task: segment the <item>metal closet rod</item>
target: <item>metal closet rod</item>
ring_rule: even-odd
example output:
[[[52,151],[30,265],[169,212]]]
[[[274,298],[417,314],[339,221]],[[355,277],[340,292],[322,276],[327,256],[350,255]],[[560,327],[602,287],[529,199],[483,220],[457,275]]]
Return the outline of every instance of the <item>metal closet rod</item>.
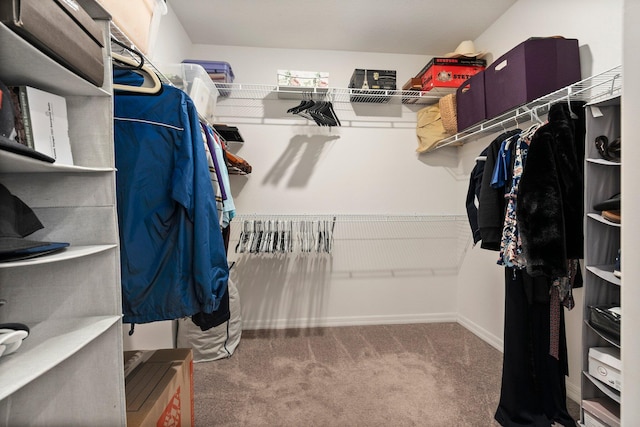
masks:
[[[252,214],[238,214],[234,217],[234,221],[253,220],[287,220],[295,222],[300,221],[329,220],[339,222],[418,222],[453,221],[467,221],[466,215],[448,214],[350,214],[282,214],[278,213],[272,214],[266,214],[254,213]]]

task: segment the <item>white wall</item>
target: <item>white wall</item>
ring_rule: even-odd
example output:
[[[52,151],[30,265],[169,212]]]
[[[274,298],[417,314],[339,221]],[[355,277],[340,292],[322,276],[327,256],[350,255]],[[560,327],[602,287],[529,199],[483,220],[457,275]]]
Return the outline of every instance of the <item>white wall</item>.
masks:
[[[227,106],[225,121],[238,124],[247,143],[231,149],[252,163],[254,170],[248,177],[233,177],[233,191],[239,213],[323,213],[463,214],[469,174],[478,153],[491,141],[491,137],[469,143],[460,149],[446,148],[420,157],[414,154],[416,143],[413,128],[415,109],[397,106],[387,108],[338,106],[338,115],[347,125],[330,131],[307,125],[304,121],[292,121],[285,111],[292,103],[284,101],[258,103],[241,114]],[[382,314],[385,321],[403,318],[403,314],[446,318],[456,311],[461,322],[499,349],[502,345],[504,290],[503,270],[495,264],[495,253],[472,247],[463,239],[466,254],[459,271],[443,281],[418,275],[410,280],[386,277],[344,281],[343,277],[335,277],[326,282],[326,275],[320,276],[326,287],[320,291],[315,288],[296,293],[297,279],[286,278],[280,288],[269,287],[269,293],[259,287],[259,280],[249,279],[253,289],[241,293],[247,317],[256,324],[281,324],[294,307],[294,318],[305,317],[299,307],[310,307],[307,316],[342,321],[351,316],[359,317],[361,321],[375,321],[376,313]],[[582,74],[587,77],[619,65],[622,61],[622,0],[520,0],[475,41],[476,48],[490,52],[488,59],[496,58],[529,37],[560,35],[579,39]],[[237,82],[275,84],[277,68],[329,71],[331,86],[346,87],[353,68],[389,68],[398,70],[398,85],[402,84],[428,61],[428,56],[246,48],[192,45],[170,9],[162,22],[154,60],[160,62],[177,62],[188,57],[226,61],[232,64]],[[579,289],[575,296],[579,305],[567,314],[570,363],[569,396],[578,399],[580,386],[582,294]],[[375,295],[380,289],[397,289],[395,294]],[[262,266],[257,271],[273,275],[273,266]],[[417,306],[413,294],[431,302]],[[432,301],[441,301],[444,305],[440,307]],[[282,161],[288,155],[292,155],[289,161]]]
[[[601,1],[597,0],[519,0],[475,41],[476,48],[490,52],[492,57],[496,59],[513,47],[530,37],[559,35],[578,39],[580,48],[582,77],[588,77],[622,64],[622,0]],[[496,255],[477,247],[468,252],[460,273],[458,283],[458,311],[461,319],[480,335],[501,348],[502,344],[504,303],[504,282],[502,269],[495,265]],[[582,290],[576,290],[575,295],[577,305],[573,310],[566,312],[570,375],[567,382],[567,394],[575,400],[579,400],[581,375]],[[467,144],[459,150],[459,160],[463,173],[470,173],[476,156],[492,141],[490,137],[483,140]],[[459,192],[467,190],[461,186]]]
[[[231,185],[238,214],[273,214],[450,215],[463,213],[460,200],[453,196],[461,178],[453,149],[423,157],[416,154],[417,140],[415,135],[416,109],[396,103],[375,105],[333,102],[342,126],[328,129],[286,113],[287,109],[299,104],[300,100],[278,100],[260,101],[250,108],[225,106],[236,102],[218,100],[219,121],[238,125],[246,143],[230,148],[250,163],[254,171],[248,176],[232,176]],[[238,260],[238,286],[242,300],[244,324],[250,327],[269,327],[404,322],[455,319],[455,270],[434,274],[419,253],[406,253],[413,240],[398,248],[392,236],[379,236],[378,223],[372,222],[355,237],[368,244],[353,249],[351,241],[337,239],[331,260],[312,262],[307,255],[291,261],[258,259],[255,255],[230,255],[230,260]],[[222,60],[232,64],[236,83],[276,84],[277,69],[329,71],[330,86],[346,88],[354,68],[395,69],[400,84],[419,71],[429,58],[424,56],[356,53],[349,52],[268,49],[195,45],[190,53],[191,58]],[[425,258],[437,246],[436,240],[419,247]],[[444,267],[455,266],[457,247],[453,247]],[[386,252],[380,263],[374,264],[359,261],[380,257],[381,250]],[[452,236],[457,245],[457,232],[455,228]],[[348,258],[344,252],[357,251]]]

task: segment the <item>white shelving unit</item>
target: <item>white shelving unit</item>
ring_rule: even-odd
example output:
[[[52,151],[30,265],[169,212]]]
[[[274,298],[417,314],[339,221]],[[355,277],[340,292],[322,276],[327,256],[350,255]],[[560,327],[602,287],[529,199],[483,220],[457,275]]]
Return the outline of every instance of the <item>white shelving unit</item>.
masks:
[[[28,260],[0,263],[0,298],[8,302],[0,308],[0,322],[20,322],[30,327],[30,334],[15,353],[0,358],[0,425],[126,425],[122,346],[120,266],[116,207],[110,60],[108,46],[103,52],[105,64],[105,85],[96,87],[51,59],[0,23],[0,78],[6,85],[30,85],[65,97],[68,109],[69,131],[75,166],[64,166],[42,162],[0,150],[0,182],[34,210],[45,228],[27,237],[34,240],[67,242],[71,245],[61,252]],[[90,0],[82,0],[89,13],[102,25],[107,42],[109,38],[108,15]]]
[[[611,140],[621,135],[621,125],[620,96],[615,96],[610,98],[591,103],[586,108],[585,167],[585,253],[584,302],[582,342],[582,358],[583,376],[581,389],[582,399],[604,398],[609,399],[619,405],[621,401],[620,392],[608,386],[588,373],[588,355],[590,347],[621,347],[620,341],[600,332],[592,327],[589,322],[590,306],[613,304],[621,304],[621,294],[622,280],[613,275],[615,258],[621,242],[621,225],[607,220],[598,212],[594,211],[593,205],[609,198],[620,191],[620,163],[604,160],[598,153],[594,143],[595,138],[600,135],[605,135]],[[584,412],[581,417],[584,423]]]

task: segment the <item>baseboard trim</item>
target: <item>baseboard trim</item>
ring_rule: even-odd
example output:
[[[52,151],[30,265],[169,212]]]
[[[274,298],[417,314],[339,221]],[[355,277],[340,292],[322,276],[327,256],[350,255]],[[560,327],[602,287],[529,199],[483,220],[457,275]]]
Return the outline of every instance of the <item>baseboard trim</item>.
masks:
[[[569,382],[566,382],[566,396],[575,402],[580,405],[581,403],[581,391],[580,386],[576,386],[576,385]]]
[[[457,322],[499,351],[503,354],[504,346],[503,339],[496,336],[485,329],[481,327],[464,316],[458,315],[457,318]]]
[[[427,323],[457,322],[458,317],[456,313],[438,313],[434,314],[397,315],[383,316],[365,316],[343,317],[319,318],[283,319],[265,319],[247,320],[243,319],[242,324],[243,329],[249,330],[268,329],[276,329],[299,328],[349,326],[396,324]]]

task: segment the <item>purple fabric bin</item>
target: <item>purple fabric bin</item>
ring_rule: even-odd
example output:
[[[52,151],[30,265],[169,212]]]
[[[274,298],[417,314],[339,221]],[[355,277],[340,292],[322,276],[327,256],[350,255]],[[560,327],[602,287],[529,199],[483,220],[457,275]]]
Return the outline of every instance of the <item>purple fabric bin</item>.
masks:
[[[485,69],[485,93],[487,118],[493,118],[508,110],[521,105],[581,80],[579,47],[577,39],[551,38],[531,38],[520,44],[493,62],[490,66]]]
[[[486,119],[485,94],[485,82],[484,71],[481,71],[468,79],[459,86],[456,92],[456,103],[457,125],[459,132],[464,130]]]

